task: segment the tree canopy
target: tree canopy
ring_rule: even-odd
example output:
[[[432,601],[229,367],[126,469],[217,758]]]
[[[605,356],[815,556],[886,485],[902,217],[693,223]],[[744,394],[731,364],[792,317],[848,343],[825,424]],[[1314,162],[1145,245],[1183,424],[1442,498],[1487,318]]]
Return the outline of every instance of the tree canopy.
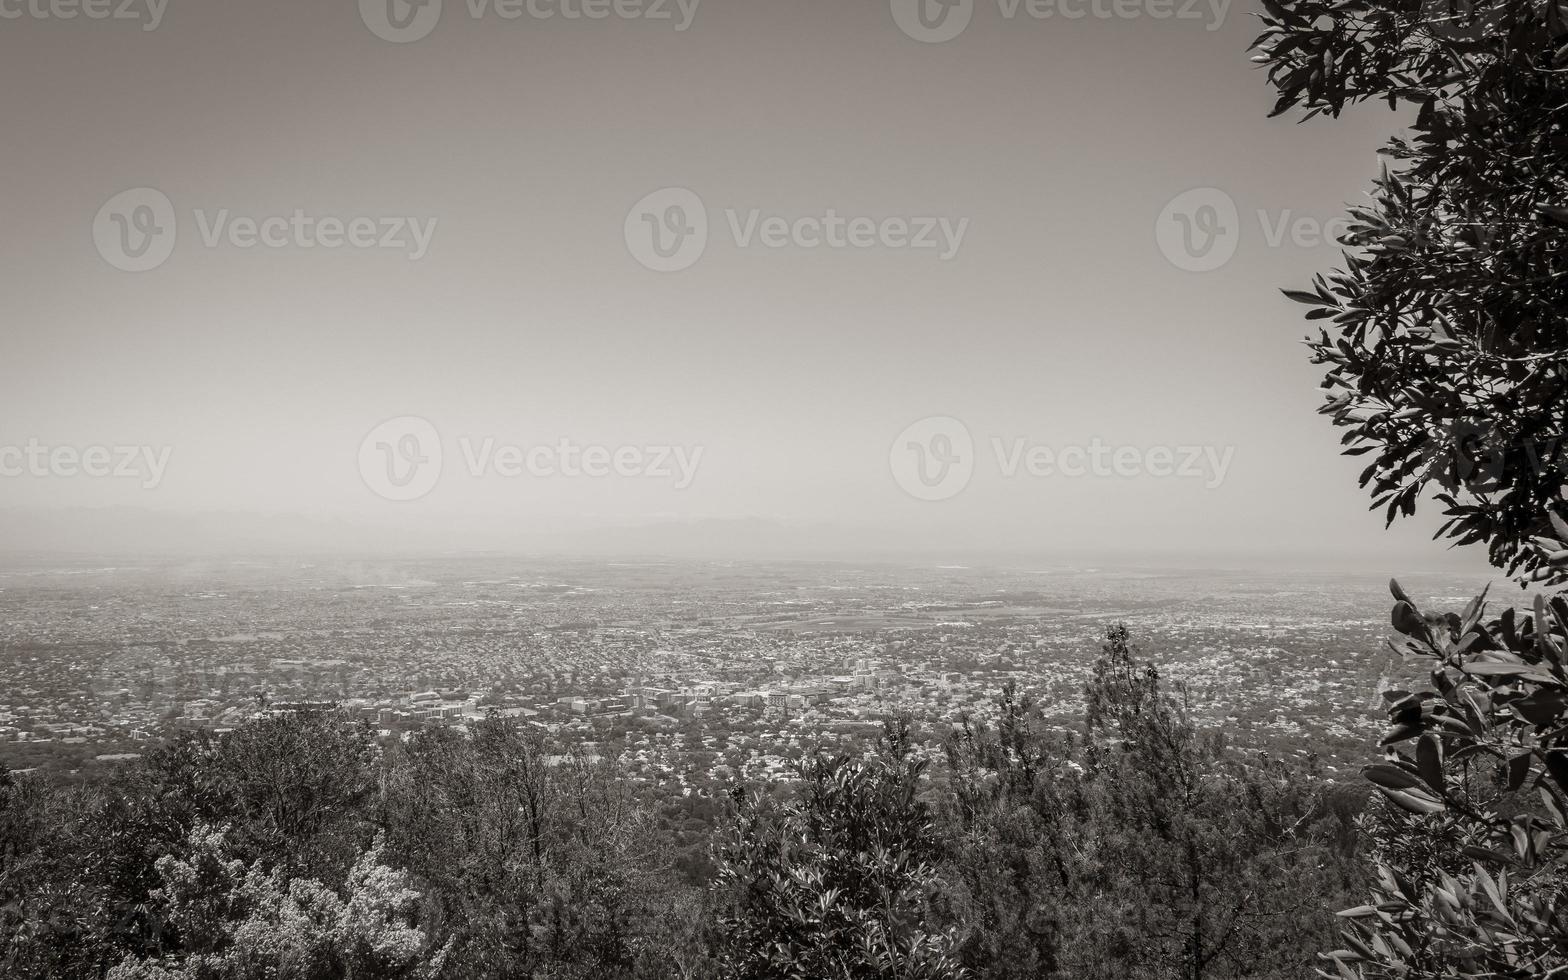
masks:
[[[1562,514],[1564,429],[1568,406],[1568,5],[1558,0],[1494,0],[1484,5],[1458,0],[1264,0],[1263,32],[1254,44],[1279,97],[1273,113],[1336,116],[1355,103],[1375,100],[1408,111],[1409,131],[1390,140],[1371,201],[1351,208],[1344,266],[1286,294],[1309,307],[1321,330],[1309,343],[1316,362],[1327,366],[1325,411],[1344,432],[1345,453],[1370,457],[1359,479],[1389,522],[1414,513],[1423,493],[1433,489],[1448,519],[1439,533],[1459,544],[1485,543],[1496,566],[1547,584],[1568,582],[1568,527],[1551,519]]]
[[[1344,267],[1286,295],[1310,307],[1320,335],[1309,343],[1317,363],[1327,365],[1325,413],[1343,430],[1347,454],[1372,457],[1359,479],[1389,521],[1412,514],[1429,486],[1446,509],[1439,537],[1487,547],[1492,564],[1537,591],[1531,606],[1488,620],[1484,593],[1459,612],[1428,612],[1393,582],[1394,650],[1429,667],[1429,688],[1387,691],[1386,759],[1366,768],[1383,801],[1364,818],[1373,878],[1371,901],[1340,913],[1348,922],[1343,948],[1327,954],[1335,974],[1348,978],[1544,977],[1568,975],[1568,600],[1551,593],[1568,583],[1568,522],[1564,518],[1563,434],[1568,392],[1568,9],[1560,0],[1497,0],[1484,6],[1441,0],[1390,3],[1265,0],[1264,31],[1254,44],[1279,96],[1274,113],[1337,116],[1352,104],[1375,99],[1414,111],[1408,133],[1391,139],[1371,203],[1351,208]]]

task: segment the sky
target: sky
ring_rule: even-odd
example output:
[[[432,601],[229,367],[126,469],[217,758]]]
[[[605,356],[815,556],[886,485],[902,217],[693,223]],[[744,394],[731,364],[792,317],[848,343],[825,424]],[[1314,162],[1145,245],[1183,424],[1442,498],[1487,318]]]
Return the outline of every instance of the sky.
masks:
[[[222,542],[225,522],[281,543],[443,542],[456,547],[611,539],[625,527],[771,528],[770,537],[869,549],[970,549],[1339,557],[1351,564],[1446,561],[1431,512],[1385,533],[1324,417],[1298,308],[1277,293],[1338,262],[1330,224],[1363,195],[1399,117],[1373,106],[1336,120],[1267,119],[1271,91],[1244,49],[1259,28],[1245,4],[1186,0],[923,0],[684,0],[273,0],[267,3],[118,0],[0,0],[0,164],[0,510],[29,547],[79,547],[84,536],[139,522],[175,540]]]

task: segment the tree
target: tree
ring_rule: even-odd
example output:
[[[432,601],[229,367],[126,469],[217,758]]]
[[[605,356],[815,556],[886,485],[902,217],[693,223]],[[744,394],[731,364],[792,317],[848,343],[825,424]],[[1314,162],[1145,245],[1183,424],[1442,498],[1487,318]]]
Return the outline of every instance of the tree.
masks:
[[[0,792],[0,976],[20,978],[99,975],[131,949],[147,952],[157,948],[162,927],[144,899],[156,876],[152,866],[166,821],[147,819],[159,801],[142,798],[137,778],[114,781],[103,791],[51,784],[47,779],[29,775],[15,779],[11,788]]]
[[[1340,114],[1347,105],[1373,99],[1416,110],[1410,136],[1391,140],[1383,151],[1394,163],[1379,176],[1371,204],[1351,209],[1344,268],[1287,295],[1313,308],[1306,316],[1324,326],[1310,345],[1317,363],[1328,365],[1324,411],[1343,429],[1347,455],[1375,454],[1360,477],[1389,521],[1414,513],[1420,495],[1434,484],[1449,519],[1440,532],[1460,544],[1485,543],[1496,566],[1550,585],[1568,581],[1568,553],[1551,533],[1549,514],[1563,506],[1565,416],[1568,412],[1568,45],[1568,16],[1558,0],[1265,0],[1264,31],[1255,45],[1279,96],[1276,115],[1300,106],[1308,117]]]
[[[1081,959],[1070,971],[1074,976],[1165,977],[1299,976],[1309,959],[1313,941],[1324,938],[1328,923],[1320,914],[1323,900],[1338,895],[1342,884],[1330,835],[1320,825],[1330,816],[1317,768],[1246,755],[1228,747],[1218,733],[1200,729],[1189,716],[1181,686],[1168,690],[1156,667],[1142,660],[1125,627],[1112,627],[1088,688],[1086,759],[1089,819],[1094,827],[1084,872],[1090,885],[1078,947]]]
[[[163,857],[157,865],[163,883],[151,896],[182,936],[182,953],[152,960],[131,956],[107,973],[108,980],[266,980],[279,976],[352,980],[434,980],[441,973],[450,943],[438,949],[415,923],[421,893],[412,888],[409,877],[382,864],[379,845],[360,855],[349,872],[342,894],[313,879],[291,878],[280,871],[264,872],[259,863],[247,868],[227,851],[224,830],[203,825],[192,831],[188,858]]]
[[[217,743],[212,767],[223,799],[222,817],[208,816],[230,823],[232,847],[250,861],[268,855],[284,857],[293,872],[336,884],[362,851],[378,786],[377,750],[369,726],[338,711],[293,713],[261,718],[233,731]]]
[[[720,852],[719,886],[724,904],[717,919],[717,954],[722,974],[733,979],[868,980],[875,978],[926,980],[962,977],[963,971],[951,953],[952,937],[927,927],[940,850],[929,808],[918,796],[926,764],[913,758],[907,721],[890,724],[875,756],[817,755],[800,763],[798,794],[781,802],[741,792],[733,835]]]
[[[1078,857],[1084,853],[1086,800],[1076,746],[1069,738],[1038,729],[1039,709],[1009,681],[996,701],[1000,716],[994,732],[965,718],[943,745],[950,778],[944,798],[943,824],[953,838],[948,859],[951,913],[959,923],[958,952],[965,965],[977,975],[1003,980],[1024,980],[1060,976],[1064,961],[1072,959],[1072,911],[1083,875]]]
[[[433,884],[428,901],[455,942],[449,960],[454,971],[471,978],[541,975],[609,977],[634,975],[648,959],[676,954],[666,937],[683,933],[697,891],[671,882],[670,851],[617,769],[574,753],[552,756],[540,735],[523,730],[515,721],[496,717],[474,725],[469,736],[442,727],[421,731],[390,759],[386,790],[387,851],[393,862]]]
[[[1299,978],[1331,932],[1326,906],[1350,895],[1344,815],[1331,806],[1323,780],[1313,766],[1288,764],[1235,750],[1188,718],[1180,685],[1171,686],[1136,650],[1124,626],[1111,627],[1086,690],[1085,734],[1079,739],[1046,727],[1033,703],[1005,687],[994,733],[966,722],[949,738],[951,857],[943,870],[953,884],[952,913],[958,925],[959,955],[976,976],[1097,980],[1246,977]]]
[[[1422,615],[1395,582],[1397,650],[1432,661],[1430,690],[1387,692],[1391,725],[1382,743],[1390,749],[1386,760],[1365,769],[1388,803],[1368,819],[1375,863],[1372,902],[1340,913],[1349,921],[1345,947],[1330,954],[1342,975],[1369,977],[1538,977],[1568,974],[1568,692],[1568,600],[1537,596],[1533,614],[1521,618],[1511,609],[1494,622],[1484,622],[1485,604],[1478,598],[1462,614]]]
[[[179,737],[118,770],[106,785],[69,786],[24,776],[0,788],[0,974],[9,979],[101,976],[114,967],[122,977],[236,980],[267,972],[302,980],[449,975],[476,978],[623,978],[690,975],[704,960],[699,943],[702,889],[675,880],[672,840],[655,827],[632,785],[614,766],[551,746],[513,721],[496,718],[472,726],[470,737],[448,728],[425,729],[405,743],[380,745],[348,716],[299,714],[260,719],[224,735]]]
[[[1568,16],[1560,0],[1495,0],[1483,8],[1445,2],[1265,0],[1264,32],[1255,44],[1280,97],[1275,111],[1336,116],[1348,105],[1371,98],[1416,108],[1410,137],[1391,140],[1372,205],[1352,209],[1345,268],[1287,295],[1311,307],[1308,317],[1325,325],[1311,346],[1317,362],[1329,365],[1325,411],[1343,430],[1348,454],[1376,453],[1360,478],[1388,519],[1411,514],[1432,484],[1448,518],[1439,533],[1459,544],[1484,543],[1492,563],[1538,593],[1528,614],[1511,609],[1488,621],[1483,593],[1461,613],[1426,614],[1394,583],[1394,650],[1430,665],[1430,688],[1390,692],[1386,758],[1366,771],[1387,802],[1367,814],[1375,877],[1370,903],[1346,911],[1346,947],[1328,955],[1337,974],[1347,977],[1536,977],[1568,974],[1568,796],[1568,604],[1558,592],[1568,580],[1563,441],[1568,392]]]

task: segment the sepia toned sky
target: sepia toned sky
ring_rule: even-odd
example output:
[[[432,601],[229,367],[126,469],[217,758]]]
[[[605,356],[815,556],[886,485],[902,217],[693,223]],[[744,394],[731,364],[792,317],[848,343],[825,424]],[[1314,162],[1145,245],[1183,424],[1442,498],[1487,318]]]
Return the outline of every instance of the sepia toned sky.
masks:
[[[0,164],[0,448],[0,509],[29,512],[114,507],[118,519],[309,520],[386,536],[469,546],[672,521],[757,521],[804,527],[855,546],[1344,556],[1347,563],[1444,560],[1429,515],[1385,535],[1323,418],[1297,310],[1277,293],[1338,259],[1319,232],[1365,189],[1397,116],[1371,107],[1340,121],[1265,120],[1272,99],[1244,49],[1257,27],[1244,4],[1185,0],[983,0],[946,11],[966,26],[898,0],[531,0],[454,0],[413,8],[401,0],[121,1],[103,8],[141,19],[89,18],[78,0],[0,0]],[[705,248],[661,254],[645,236],[692,229],[705,226]],[[430,436],[440,444],[439,480],[410,490],[399,468],[429,461]],[[1099,446],[1122,466],[1063,473],[1073,450]],[[599,450],[600,475],[563,473],[563,447]],[[126,464],[92,476],[80,465],[94,446]],[[27,446],[75,451],[36,466],[16,462]],[[946,459],[967,473],[957,484],[921,483]]]

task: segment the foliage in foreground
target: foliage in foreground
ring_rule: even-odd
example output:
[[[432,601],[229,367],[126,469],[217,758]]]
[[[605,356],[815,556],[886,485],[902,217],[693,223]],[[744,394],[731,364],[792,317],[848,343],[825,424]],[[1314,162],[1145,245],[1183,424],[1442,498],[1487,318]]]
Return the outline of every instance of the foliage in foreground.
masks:
[[[1383,792],[1388,804],[1373,825],[1376,883],[1371,902],[1341,913],[1350,922],[1345,948],[1330,954],[1340,973],[1349,976],[1525,978],[1568,975],[1568,692],[1568,600],[1538,597],[1532,614],[1520,618],[1512,609],[1488,624],[1479,598],[1463,615],[1423,616],[1395,583],[1395,622],[1404,652],[1433,661],[1429,690],[1388,692],[1391,727],[1383,742],[1390,748],[1386,762],[1368,767],[1366,776]]]
[[[277,977],[666,977],[668,936],[687,927],[693,890],[676,882],[644,833],[645,811],[627,801],[628,786],[614,772],[575,756],[550,760],[540,739],[502,720],[481,723],[470,738],[438,729],[384,748],[362,727],[327,713],[261,719],[220,738],[183,736],[132,764],[112,783],[98,787],[55,786],[27,776],[0,784],[0,974],[8,978],[169,976],[225,980]]]
[[[200,825],[192,831],[186,858],[164,857],[154,863],[163,884],[149,896],[165,909],[169,924],[184,937],[180,953],[147,961],[131,956],[108,972],[108,980],[200,980],[226,978],[263,980],[283,976],[432,980],[440,974],[452,940],[438,950],[414,923],[420,893],[409,887],[407,875],[382,865],[380,846],[371,848],[355,863],[344,884],[344,896],[313,879],[291,878],[228,858],[222,831]]]
[[[721,974],[738,978],[901,977],[916,980],[960,977],[950,935],[931,930],[931,903],[938,886],[936,863],[942,850],[927,803],[919,797],[926,763],[913,760],[907,723],[890,726],[879,757],[818,756],[803,766],[800,791],[785,802],[741,791],[733,837],[723,846],[718,888],[734,897],[717,922]]]
[[[1312,762],[1290,763],[1236,750],[1197,726],[1185,711],[1181,687],[1167,685],[1152,664],[1140,660],[1124,628],[1112,628],[1089,687],[1085,729],[1082,738],[1037,731],[1031,704],[1007,690],[1001,700],[1001,719],[995,734],[962,729],[949,740],[956,876],[953,900],[964,907],[961,949],[967,963],[984,976],[1103,978],[1297,977],[1310,970],[1314,953],[1332,933],[1327,908],[1350,891],[1355,845],[1351,822],[1360,802],[1333,791]]]
[[[1264,31],[1255,44],[1279,95],[1276,114],[1301,106],[1308,118],[1371,99],[1415,108],[1413,128],[1383,151],[1395,162],[1379,179],[1371,204],[1352,209],[1345,267],[1288,296],[1307,305],[1323,330],[1309,345],[1327,371],[1325,412],[1343,429],[1347,455],[1373,454],[1360,479],[1389,521],[1414,513],[1422,494],[1434,487],[1448,519],[1439,533],[1459,544],[1484,543],[1492,563],[1525,586],[1545,590],[1526,613],[1511,609],[1488,621],[1483,594],[1461,614],[1425,615],[1395,583],[1395,650],[1430,666],[1430,688],[1390,693],[1387,759],[1366,771],[1387,801],[1366,818],[1375,884],[1368,903],[1346,911],[1345,947],[1329,954],[1330,974],[1351,978],[1515,978],[1568,975],[1568,602],[1550,593],[1568,583],[1568,530],[1563,451],[1568,402],[1568,8],[1559,0],[1497,0],[1472,4],[1435,0],[1265,0]]]
[[[1345,267],[1287,295],[1313,308],[1307,316],[1323,328],[1309,344],[1316,362],[1327,365],[1325,412],[1343,429],[1347,455],[1372,454],[1360,480],[1389,521],[1413,513],[1424,490],[1435,489],[1448,519],[1441,532],[1457,544],[1484,543],[1497,567],[1547,585],[1568,583],[1568,556],[1549,521],[1562,504],[1568,389],[1568,6],[1560,0],[1265,0],[1264,32],[1255,45],[1280,96],[1276,114],[1300,106],[1308,115],[1337,115],[1348,105],[1372,99],[1415,110],[1412,130],[1382,150],[1390,160],[1368,205],[1351,208]]]

